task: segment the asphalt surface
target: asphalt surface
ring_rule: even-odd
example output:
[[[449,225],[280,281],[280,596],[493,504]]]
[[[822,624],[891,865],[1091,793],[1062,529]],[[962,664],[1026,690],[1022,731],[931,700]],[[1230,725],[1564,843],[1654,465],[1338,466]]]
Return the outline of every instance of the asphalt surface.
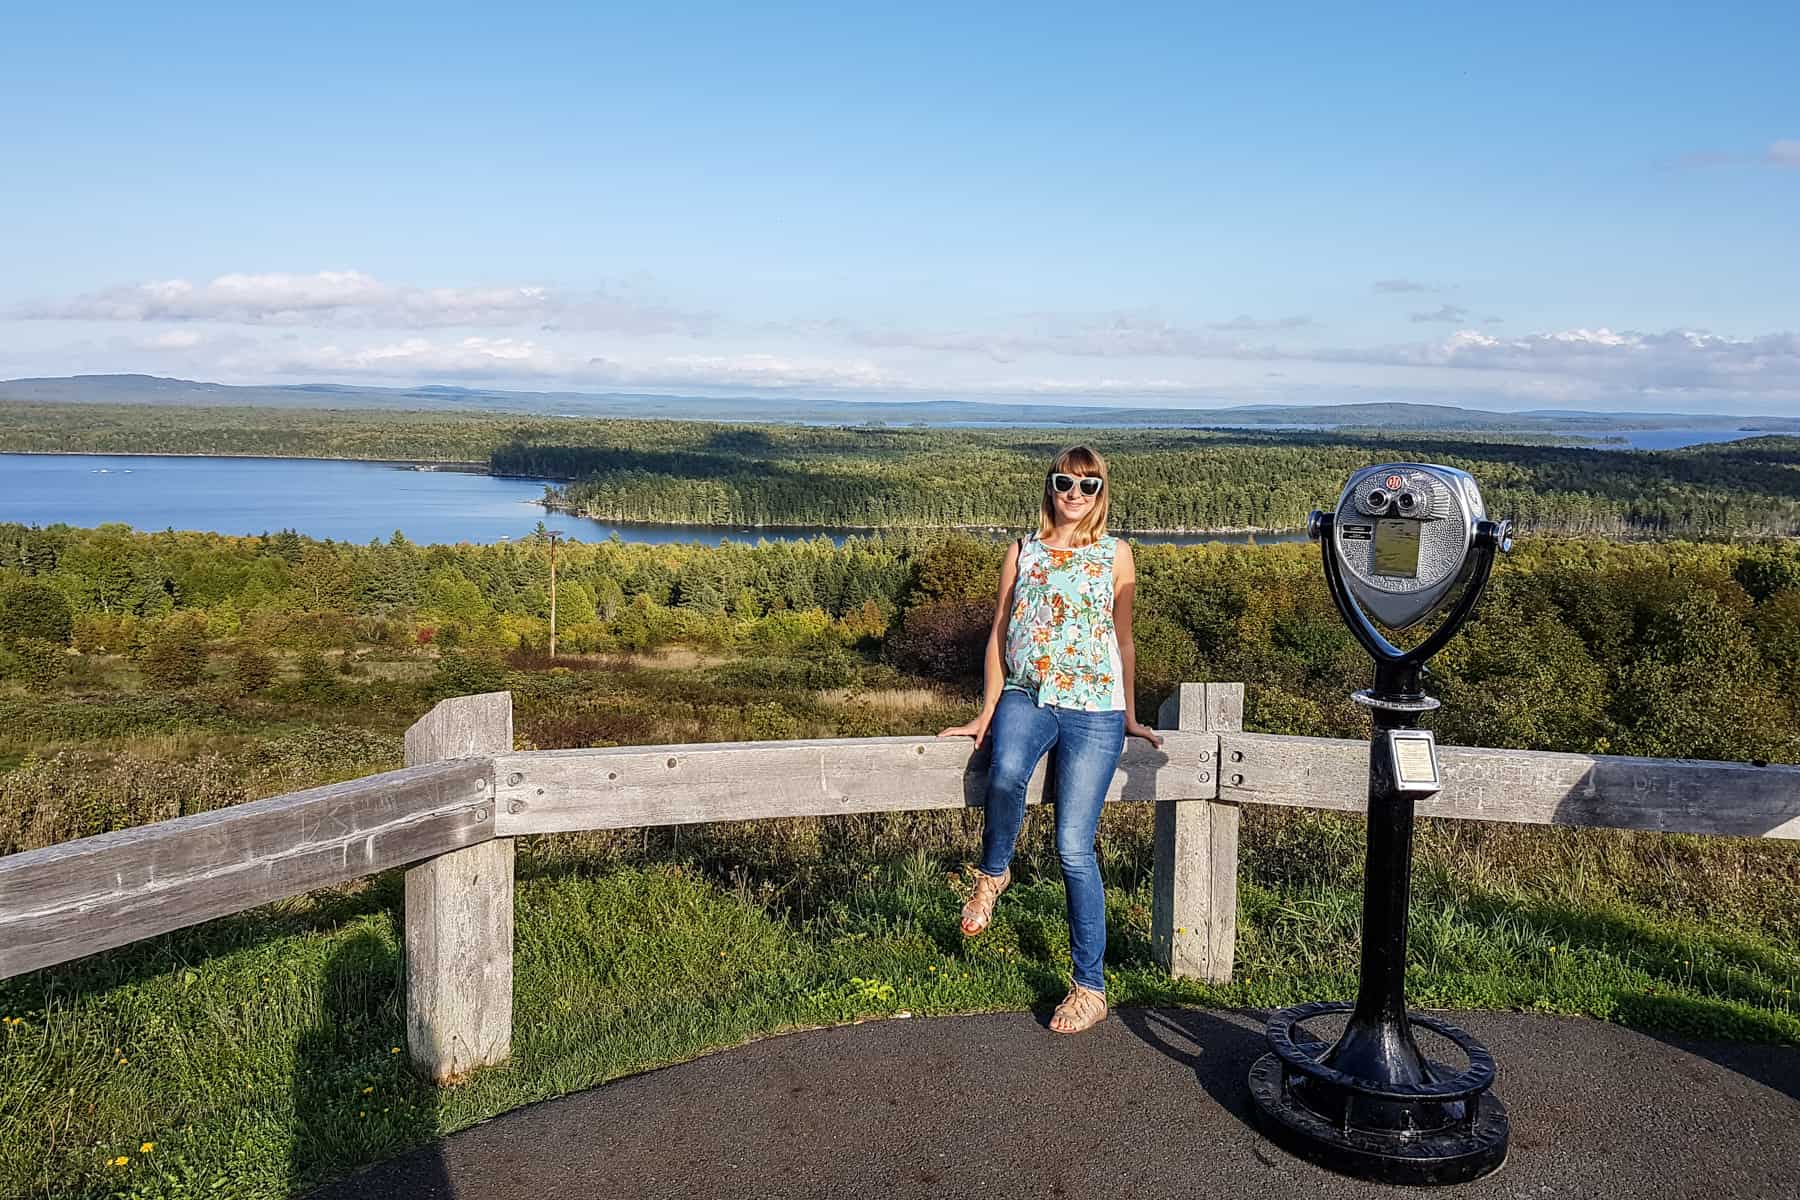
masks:
[[[1079,1037],[1055,1036],[1037,1013],[886,1021],[779,1036],[508,1113],[313,1194],[312,1200],[558,1200],[563,1197],[729,1198],[738,1197],[1069,1197],[1367,1198],[1421,1193],[1342,1177],[1289,1156],[1255,1132],[1245,1078],[1264,1048],[1261,1014],[1190,1009],[1126,1009]],[[1458,1197],[1800,1198],[1800,1048],[1668,1040],[1597,1022],[1534,1015],[1463,1013],[1453,1019],[1490,1045],[1501,1067],[1496,1092],[1511,1110],[1511,1155],[1499,1173],[1445,1191]]]

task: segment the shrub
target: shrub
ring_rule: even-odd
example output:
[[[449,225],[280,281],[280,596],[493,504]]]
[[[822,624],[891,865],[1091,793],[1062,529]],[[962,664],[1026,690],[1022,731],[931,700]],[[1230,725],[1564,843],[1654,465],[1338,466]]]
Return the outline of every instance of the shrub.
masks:
[[[234,657],[231,670],[231,680],[240,694],[247,695],[261,691],[268,687],[274,676],[274,660],[267,652],[254,645],[246,645],[239,648]]]
[[[943,600],[915,607],[906,612],[899,631],[888,638],[887,656],[898,668],[929,678],[950,682],[967,682],[982,677],[986,642],[993,617],[993,605],[981,600]]]
[[[1776,546],[1756,546],[1747,549],[1733,567],[1734,578],[1756,602],[1762,603],[1781,590],[1800,588],[1800,551],[1792,547]]]
[[[1169,693],[1182,682],[1198,681],[1201,677],[1198,650],[1192,637],[1177,623],[1154,613],[1140,612],[1134,616],[1132,632],[1135,646],[1136,686],[1140,693],[1148,692],[1159,697]]]
[[[72,638],[73,620],[70,606],[61,592],[45,584],[26,582],[9,589],[0,600],[0,645],[31,639],[62,646],[69,645]]]
[[[821,610],[815,609],[774,612],[755,621],[743,638],[745,647],[766,654],[791,653],[819,641],[829,629],[831,624],[829,616]]]
[[[289,733],[258,739],[235,761],[259,793],[279,793],[375,773],[399,766],[403,755],[400,737],[352,726],[308,727]]]
[[[206,627],[208,635],[217,639],[227,639],[237,636],[241,631],[243,623],[240,611],[230,596],[226,596],[206,614]]]
[[[444,654],[439,660],[432,687],[435,693],[446,696],[478,694],[502,690],[505,685],[505,668],[498,660],[481,654],[452,651]]]
[[[73,642],[75,649],[84,654],[97,653],[125,653],[131,649],[137,632],[138,618],[127,614],[83,614],[75,618],[73,626]]]
[[[1003,561],[1003,548],[989,541],[962,535],[952,535],[929,547],[917,560],[914,581],[915,598],[925,601],[986,599],[991,603],[996,590],[1000,565]]]
[[[559,629],[558,644],[559,653],[580,654],[603,652],[613,649],[614,640],[604,624],[594,622],[575,625]]]
[[[356,643],[357,619],[350,613],[334,610],[321,610],[309,612],[288,614],[281,620],[279,629],[272,640],[272,644],[299,649],[349,649]]]
[[[43,759],[29,756],[17,770],[0,775],[0,855],[40,848],[63,841],[235,804],[248,798],[246,790],[226,761],[212,753],[190,762],[168,763],[129,754],[106,756],[80,751],[63,751]]]
[[[792,740],[800,736],[801,728],[799,721],[778,703],[760,703],[751,705],[744,711],[743,724],[746,740]]]
[[[712,677],[723,686],[800,691],[814,691],[847,687],[856,682],[861,662],[848,651],[834,647],[795,657],[757,657],[743,659],[718,667]]]
[[[38,638],[23,638],[11,647],[12,672],[29,690],[42,693],[53,690],[70,672],[67,655],[62,645]]]
[[[205,641],[200,628],[190,620],[174,619],[163,623],[153,635],[140,661],[140,668],[147,683],[160,690],[176,690],[190,686],[199,681],[204,671],[206,660]]]
[[[299,676],[297,687],[300,696],[307,701],[317,703],[329,703],[341,698],[342,692],[331,662],[315,649],[303,654],[297,662]]]
[[[834,626],[835,633],[848,644],[861,649],[871,648],[885,636],[888,630],[888,620],[875,600],[866,598],[860,606],[845,614]]]

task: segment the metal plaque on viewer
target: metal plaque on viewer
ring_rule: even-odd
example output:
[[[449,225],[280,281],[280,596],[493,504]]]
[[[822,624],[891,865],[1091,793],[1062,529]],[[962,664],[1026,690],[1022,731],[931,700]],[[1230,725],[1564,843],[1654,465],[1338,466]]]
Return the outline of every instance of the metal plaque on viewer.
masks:
[[[1419,795],[1433,794],[1441,790],[1441,781],[1435,751],[1434,735],[1429,730],[1415,729],[1394,729],[1387,733],[1390,760],[1397,790],[1408,794]]]

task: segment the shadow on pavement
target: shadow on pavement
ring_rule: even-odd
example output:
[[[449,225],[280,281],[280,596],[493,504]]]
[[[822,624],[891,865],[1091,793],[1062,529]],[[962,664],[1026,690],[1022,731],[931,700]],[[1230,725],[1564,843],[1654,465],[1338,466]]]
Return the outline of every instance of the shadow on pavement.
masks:
[[[1796,1101],[1800,1101],[1800,1070],[1796,1070],[1795,1051],[1790,1047],[1771,1047],[1766,1045],[1694,1039],[1642,1030],[1646,1036],[1709,1061],[1763,1085]]]
[[[1219,1106],[1247,1127],[1254,1128],[1247,1079],[1250,1066],[1268,1048],[1262,1032],[1268,1013],[1251,1011],[1227,1014],[1194,1009],[1121,1008],[1115,1014],[1119,1022],[1142,1042],[1193,1071],[1198,1084]]]

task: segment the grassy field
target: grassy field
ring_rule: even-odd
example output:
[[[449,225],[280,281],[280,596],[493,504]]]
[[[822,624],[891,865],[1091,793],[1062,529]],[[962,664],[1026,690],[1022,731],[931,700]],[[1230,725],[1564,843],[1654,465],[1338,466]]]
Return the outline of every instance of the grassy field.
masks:
[[[402,888],[398,871],[0,984],[0,1197],[281,1197],[519,1105],[785,1030],[856,1019],[1048,1006],[1066,989],[1067,933],[1047,814],[1034,811],[1021,842],[1019,877],[986,937],[965,943],[957,927],[964,866],[978,846],[979,813],[913,814],[522,838],[518,869],[515,1059],[449,1091],[425,1087],[406,1070],[398,973]],[[1524,1009],[1586,1015],[1655,1030],[1800,1044],[1800,857],[1789,844],[1425,821],[1420,833],[1408,988],[1415,1006]],[[266,700],[257,708],[129,693],[36,703],[28,740],[0,744],[20,764],[0,784],[17,790],[59,754],[94,795],[113,795],[138,818],[160,785],[179,791],[211,778],[221,803],[398,764],[400,730],[420,713],[383,689],[419,686],[431,663],[401,658],[359,675],[357,703]],[[1114,1004],[1183,1003],[1261,1007],[1354,994],[1362,822],[1339,814],[1247,811],[1236,982],[1226,988],[1171,982],[1156,969],[1149,944],[1151,810],[1122,804],[1105,814],[1100,845],[1109,887],[1109,988]],[[760,694],[728,656],[685,654],[588,670],[512,671],[522,746],[931,732],[965,712],[954,695],[870,671],[857,687]]]

